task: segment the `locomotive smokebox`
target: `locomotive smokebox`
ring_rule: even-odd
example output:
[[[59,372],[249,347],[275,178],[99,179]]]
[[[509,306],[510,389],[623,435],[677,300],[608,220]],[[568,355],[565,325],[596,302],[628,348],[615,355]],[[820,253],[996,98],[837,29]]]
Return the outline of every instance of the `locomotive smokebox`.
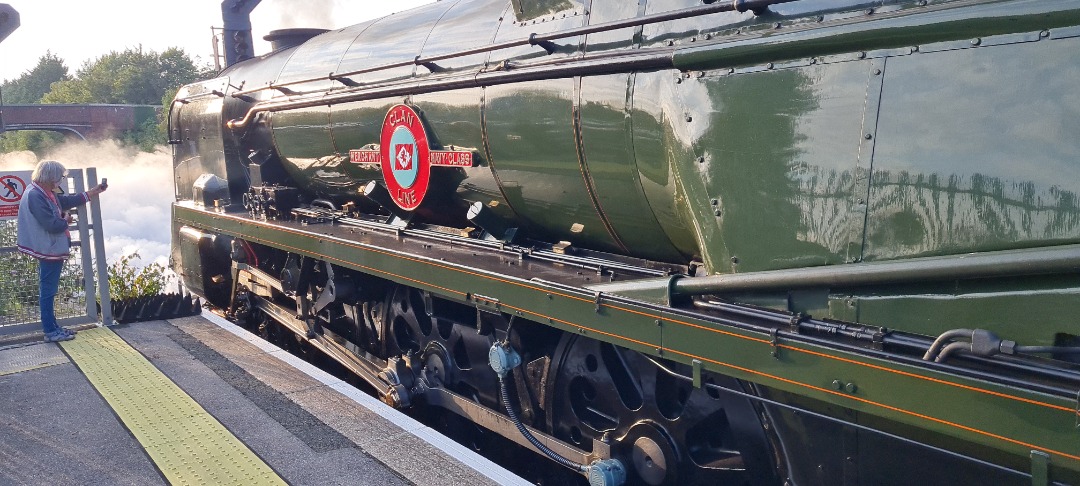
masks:
[[[262,38],[271,43],[272,50],[276,51],[297,46],[312,38],[328,31],[327,29],[309,28],[293,28],[274,30]]]

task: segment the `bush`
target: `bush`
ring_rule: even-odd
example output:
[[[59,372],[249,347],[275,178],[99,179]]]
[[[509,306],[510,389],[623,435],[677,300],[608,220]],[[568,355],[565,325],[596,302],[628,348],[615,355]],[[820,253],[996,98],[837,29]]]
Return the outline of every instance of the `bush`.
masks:
[[[156,295],[163,293],[170,281],[171,277],[164,266],[156,263],[145,266],[140,269],[135,267],[133,263],[141,258],[138,252],[123,256],[119,260],[110,265],[108,269],[108,274],[110,297],[115,300],[123,300]]]

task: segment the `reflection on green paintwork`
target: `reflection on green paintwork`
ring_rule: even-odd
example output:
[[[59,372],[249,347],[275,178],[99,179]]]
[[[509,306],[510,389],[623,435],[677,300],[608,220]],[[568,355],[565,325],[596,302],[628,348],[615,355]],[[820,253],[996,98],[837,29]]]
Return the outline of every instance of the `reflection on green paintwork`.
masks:
[[[685,184],[702,188],[690,197],[699,226],[713,227],[723,236],[724,248],[706,247],[705,252],[721,251],[711,260],[721,265],[712,271],[748,271],[843,263],[854,225],[861,225],[862,217],[852,209],[853,172],[858,161],[859,133],[868,74],[866,66],[860,62],[752,74],[691,79],[679,85],[679,94],[691,119],[685,126],[697,157],[681,161]]]
[[[581,8],[584,2],[580,0],[511,0],[512,9],[515,17],[518,22],[522,22],[535,19],[539,17],[576,8]]]
[[[1076,96],[1075,80],[1080,78],[1080,39],[1071,39],[932,53],[889,60],[886,72],[867,226],[867,259],[891,259],[927,254],[942,254],[1034,246],[1080,241],[1080,137],[1080,97]]]

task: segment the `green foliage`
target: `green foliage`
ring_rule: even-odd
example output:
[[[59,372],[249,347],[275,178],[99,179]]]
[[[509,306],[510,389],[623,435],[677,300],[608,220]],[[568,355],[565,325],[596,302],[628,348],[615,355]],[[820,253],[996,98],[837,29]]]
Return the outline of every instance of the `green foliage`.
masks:
[[[147,152],[153,151],[155,147],[166,143],[166,135],[164,125],[156,119],[147,119],[138,126],[136,130],[124,133],[121,138],[122,143],[139,147],[140,150]]]
[[[19,271],[19,267],[25,267],[22,260],[26,258],[15,252],[0,253],[0,266],[9,274],[0,276],[0,316],[11,316],[23,313],[29,303],[23,293],[22,289],[36,287],[38,282],[30,280],[25,271]],[[0,247],[14,247],[16,243],[16,226],[13,221],[0,221]]]
[[[108,269],[108,276],[110,295],[112,299],[121,300],[157,295],[163,292],[170,281],[164,266],[154,263],[139,269],[134,266],[133,262],[141,258],[137,252],[130,255],[122,256],[119,260],[112,263]]]
[[[27,150],[32,151],[41,156],[50,148],[61,144],[66,138],[64,134],[48,131],[11,131],[0,134],[0,153],[4,153]]]
[[[74,79],[55,83],[50,91],[41,99],[45,103],[95,103],[118,104],[158,104],[166,90],[197,80],[199,72],[191,59],[181,49],[171,48],[160,54],[150,51],[144,51],[141,47],[120,52],[113,51],[93,61],[88,61],[78,70]]]
[[[50,52],[46,52],[39,60],[37,65],[17,78],[4,83],[0,88],[4,104],[38,104],[42,97],[49,92],[52,84],[61,81],[69,80],[68,69],[61,58]],[[55,132],[35,131],[20,131],[16,132],[4,132],[0,137],[0,153],[28,150],[41,154],[50,147],[57,145],[65,139],[64,135]]]
[[[32,322],[39,320],[38,302],[39,298],[38,262],[27,255],[13,251],[0,253],[0,270],[3,274],[0,278],[0,321],[7,323]],[[59,318],[81,315],[85,312],[85,306],[82,269],[78,257],[67,260],[62,268],[56,297],[55,314]],[[0,221],[0,247],[11,248],[16,247],[17,233],[17,226],[14,220]]]
[[[4,103],[102,104],[128,104],[161,105],[165,107],[157,117],[141,122],[137,129],[121,135],[121,142],[149,151],[166,142],[168,106],[179,87],[215,75],[210,65],[198,67],[182,49],[170,48],[159,54],[139,47],[118,52],[114,51],[91,61],[86,61],[73,78],[69,76],[62,60],[51,53],[42,57],[37,67],[15,80],[3,85]],[[50,149],[65,142],[66,136],[54,132],[34,131],[20,131],[0,134],[0,152],[30,150],[41,156]]]
[[[30,104],[39,103],[42,97],[50,91],[50,87],[53,83],[71,79],[63,60],[48,50],[39,60],[37,65],[32,69],[23,73],[20,77],[4,83],[0,86],[5,104]]]

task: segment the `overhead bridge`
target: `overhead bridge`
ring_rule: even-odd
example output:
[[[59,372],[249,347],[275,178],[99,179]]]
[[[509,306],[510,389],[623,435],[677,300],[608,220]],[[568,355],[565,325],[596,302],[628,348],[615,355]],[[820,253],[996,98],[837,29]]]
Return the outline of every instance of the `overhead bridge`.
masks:
[[[53,131],[75,136],[82,139],[96,139],[109,138],[125,132],[134,130],[149,120],[155,120],[161,107],[154,105],[98,104],[29,104],[25,105],[0,105],[0,133],[11,131],[30,130]]]

